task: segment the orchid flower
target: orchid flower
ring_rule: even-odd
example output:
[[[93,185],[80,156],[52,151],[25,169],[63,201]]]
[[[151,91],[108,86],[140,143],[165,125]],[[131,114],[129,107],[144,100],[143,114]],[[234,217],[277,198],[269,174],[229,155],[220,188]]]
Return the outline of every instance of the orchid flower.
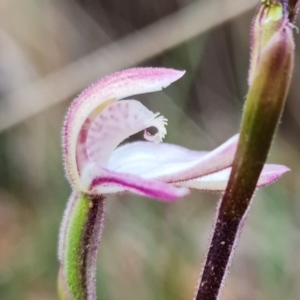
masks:
[[[190,150],[173,144],[161,143],[166,134],[167,119],[157,113],[153,113],[136,100],[120,100],[133,95],[161,90],[184,75],[184,71],[160,68],[133,68],[116,73],[96,82],[81,93],[73,102],[66,117],[63,132],[63,151],[66,173],[73,190],[62,224],[59,249],[59,258],[61,266],[59,287],[61,299],[95,299],[95,266],[103,219],[103,200],[106,195],[114,193],[129,192],[166,201],[172,201],[188,194],[190,188],[211,191],[225,191],[238,141],[238,135],[233,137],[213,151],[207,152]],[[265,165],[257,185],[262,186],[272,183],[289,169],[278,165]],[[143,130],[145,140],[126,144],[119,147],[117,146],[128,137]],[[151,127],[156,128],[156,133],[152,135],[146,130]]]

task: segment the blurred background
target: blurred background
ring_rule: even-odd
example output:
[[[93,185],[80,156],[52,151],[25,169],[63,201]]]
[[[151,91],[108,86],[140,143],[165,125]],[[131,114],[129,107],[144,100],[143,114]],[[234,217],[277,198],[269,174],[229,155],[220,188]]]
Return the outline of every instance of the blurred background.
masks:
[[[238,131],[244,99],[247,91],[247,73],[249,54],[249,27],[257,1],[215,0],[129,0],[1,0],[0,5],[0,300],[56,300],[57,254],[58,231],[63,212],[71,190],[64,176],[61,155],[61,129],[65,113],[71,101],[87,85],[107,74],[133,66],[161,66],[187,70],[186,75],[166,90],[157,93],[137,96],[150,110],[157,111],[169,119],[168,134],[165,141],[182,145],[197,150],[210,150],[219,145]],[[217,202],[220,195],[193,191],[190,196],[174,204],[166,204],[131,195],[116,196],[107,198],[107,213],[104,233],[100,248],[97,282],[98,300],[191,300],[207,246]],[[293,170],[275,184],[257,192],[239,244],[221,300],[265,300],[300,299],[300,262],[298,258],[300,246],[300,103],[299,80],[300,76],[299,51],[300,36],[296,34],[297,53],[293,80],[282,121],[269,158],[269,162],[288,165]]]

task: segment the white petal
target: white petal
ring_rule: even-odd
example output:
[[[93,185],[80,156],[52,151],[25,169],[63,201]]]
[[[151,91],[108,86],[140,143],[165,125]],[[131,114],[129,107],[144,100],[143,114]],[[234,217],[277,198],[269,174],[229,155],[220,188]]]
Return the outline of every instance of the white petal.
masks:
[[[238,134],[220,146],[213,151],[209,152],[200,152],[191,150],[175,145],[165,143],[159,144],[152,144],[148,142],[137,142],[125,145],[115,150],[111,156],[109,163],[108,168],[114,171],[123,172],[139,175],[146,178],[158,179],[165,182],[175,183],[175,182],[188,180],[216,172],[230,166],[233,160],[236,149],[238,138]]]
[[[195,189],[210,191],[218,191],[220,192],[225,190],[228,182],[231,170],[231,167],[218,172],[202,177],[187,181],[176,183],[176,186],[184,186]],[[273,183],[290,169],[284,166],[278,165],[266,164],[263,169],[258,181],[257,187],[261,187]]]

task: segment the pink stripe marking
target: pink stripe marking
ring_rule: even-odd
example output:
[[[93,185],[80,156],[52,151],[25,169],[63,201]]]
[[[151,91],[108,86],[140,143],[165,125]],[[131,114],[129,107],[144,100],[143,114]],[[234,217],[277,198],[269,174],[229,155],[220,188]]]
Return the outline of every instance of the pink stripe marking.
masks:
[[[145,195],[155,198],[167,200],[175,200],[182,196],[182,195],[174,193],[167,193],[163,190],[156,190],[142,186],[132,183],[126,182],[120,179],[118,179],[114,177],[98,177],[94,179],[93,179],[90,186],[89,190],[91,190],[96,187],[102,185],[106,183],[113,184],[121,185],[121,186],[129,188],[134,189]]]

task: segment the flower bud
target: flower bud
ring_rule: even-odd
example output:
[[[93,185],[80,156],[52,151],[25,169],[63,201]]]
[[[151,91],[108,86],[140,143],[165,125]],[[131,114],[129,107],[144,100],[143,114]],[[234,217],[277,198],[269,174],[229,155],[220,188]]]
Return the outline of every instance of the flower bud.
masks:
[[[262,102],[262,107],[267,107],[268,110],[273,109],[272,107],[281,107],[284,103],[289,88],[294,58],[294,43],[292,29],[288,21],[285,21],[282,25],[271,37],[258,53],[257,62],[251,71],[250,84],[246,102],[246,106],[252,106],[256,107],[261,106],[258,102]]]
[[[287,18],[283,17],[280,22],[280,27],[273,31],[278,25],[277,21],[268,21],[273,23],[274,27],[269,27],[262,26],[263,29],[268,28],[267,32],[260,31],[264,34],[264,38],[260,39],[261,44],[256,46],[256,60],[250,71],[250,80],[248,93],[246,99],[243,115],[238,149],[236,155],[238,162],[234,162],[233,171],[239,172],[239,176],[243,179],[240,184],[240,188],[245,196],[248,189],[250,196],[253,191],[258,177],[265,162],[277,127],[281,116],[289,88],[294,62],[294,44],[292,28]],[[241,167],[240,171],[235,170],[235,164]],[[272,13],[272,19],[274,19],[274,14]]]
[[[282,4],[276,1],[266,1],[260,4],[257,10],[252,22],[251,33],[251,43],[250,64],[248,80],[248,85],[251,86],[253,79],[255,73],[259,63],[261,53],[273,36],[273,35],[279,31],[282,26],[287,23],[287,18],[286,9],[282,5]]]

